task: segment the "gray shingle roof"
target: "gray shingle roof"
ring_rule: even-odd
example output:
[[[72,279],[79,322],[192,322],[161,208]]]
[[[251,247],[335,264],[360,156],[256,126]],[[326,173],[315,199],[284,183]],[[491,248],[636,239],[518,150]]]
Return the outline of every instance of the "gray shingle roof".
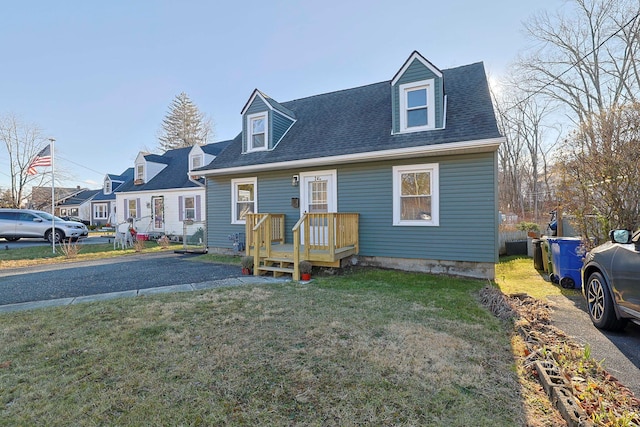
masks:
[[[392,109],[390,81],[309,97],[282,103],[284,107],[294,112],[298,120],[273,150],[242,154],[242,134],[238,135],[227,148],[209,165],[201,169],[220,169],[334,156],[402,148],[495,138],[500,137],[492,105],[483,64],[477,63],[442,71],[447,98],[446,129],[392,135]]]
[[[83,190],[68,199],[64,202],[57,205],[58,206],[72,206],[79,205],[91,199],[103,190]]]
[[[231,141],[221,141],[219,142],[213,143],[201,146],[201,148],[205,153],[216,156],[220,154],[227,146]]]
[[[117,192],[124,192],[181,188],[186,188],[197,187],[197,185],[189,179],[187,174],[189,170],[189,155],[192,147],[178,148],[180,149],[169,150],[161,155],[153,154],[149,155],[145,155],[145,160],[157,163],[166,164],[167,166],[149,181],[141,185],[135,185],[132,179],[117,188]],[[230,141],[224,141],[209,144],[202,146],[203,151],[208,154],[217,155],[226,148]]]
[[[118,188],[118,192],[124,192],[181,188],[197,187],[197,185],[188,179],[187,173],[189,168],[188,158],[191,147],[186,147],[167,151],[161,155],[146,155],[145,160],[168,165],[154,177],[150,180],[140,185],[135,185],[133,180],[125,183]]]
[[[117,192],[121,186],[129,181],[133,180],[134,172],[134,168],[132,167],[127,169],[119,175],[112,174],[108,174],[108,175],[112,181],[112,191],[109,195],[104,193],[104,187],[93,199],[93,201],[107,201],[116,199],[115,192]]]

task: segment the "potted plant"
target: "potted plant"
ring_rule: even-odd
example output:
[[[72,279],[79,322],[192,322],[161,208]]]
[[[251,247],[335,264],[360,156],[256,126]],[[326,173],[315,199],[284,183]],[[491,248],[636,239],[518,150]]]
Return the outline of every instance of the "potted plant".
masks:
[[[312,266],[311,262],[304,260],[306,261],[301,261],[299,264],[299,269],[301,276],[301,280],[308,281],[312,278],[311,277]]]
[[[242,273],[243,275],[247,275],[252,274],[252,272],[254,264],[254,260],[253,256],[243,256],[241,259]]]

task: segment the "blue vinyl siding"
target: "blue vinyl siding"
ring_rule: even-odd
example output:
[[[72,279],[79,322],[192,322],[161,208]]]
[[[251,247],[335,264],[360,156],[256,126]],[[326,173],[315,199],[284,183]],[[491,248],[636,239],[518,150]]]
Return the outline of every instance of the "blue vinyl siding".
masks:
[[[292,120],[284,116],[280,113],[274,110],[271,115],[271,119],[270,128],[272,130],[270,133],[270,148],[273,148],[280,140],[285,133],[286,133],[293,123]]]
[[[481,262],[497,262],[497,227],[496,182],[494,170],[496,165],[493,153],[472,156],[417,159],[412,162],[372,164],[361,165],[338,171],[339,192],[338,197],[339,212],[360,212],[360,255],[371,256]],[[440,225],[436,227],[393,226],[392,166],[402,164],[435,163],[440,164]]]
[[[286,171],[278,171],[269,173],[240,175],[229,177],[207,178],[207,195],[208,245],[212,247],[233,248],[233,242],[227,237],[232,233],[245,233],[244,225],[231,224],[231,179],[240,178],[258,177],[257,184],[258,212],[284,213],[286,217],[285,222],[286,238],[289,243],[293,239],[291,230],[300,217],[299,208],[291,208],[291,198],[299,197],[299,188],[291,186],[291,176],[294,172]]]
[[[360,256],[371,256],[497,263],[497,180],[495,171],[497,166],[495,152],[470,155],[422,158],[409,161],[367,163],[337,167],[338,212],[356,212],[360,214]],[[392,167],[397,165],[422,163],[438,163],[440,187],[440,225],[436,227],[408,226],[392,226],[393,214]],[[299,187],[291,187],[291,174],[298,174],[304,170],[290,170],[248,175],[258,177],[258,212],[285,213],[286,241],[291,242],[291,229],[299,218],[299,209],[291,208],[291,197],[299,197]],[[241,176],[208,178],[207,196],[208,210],[208,246],[232,248],[228,235],[233,232],[244,232],[244,226],[231,225],[231,193],[230,180]]]
[[[435,125],[437,129],[443,127],[444,109],[444,97],[443,80],[426,67],[419,60],[415,59],[392,88],[393,126],[393,133],[400,132],[400,101],[399,86],[402,84],[415,82],[430,79],[434,79],[435,113]]]

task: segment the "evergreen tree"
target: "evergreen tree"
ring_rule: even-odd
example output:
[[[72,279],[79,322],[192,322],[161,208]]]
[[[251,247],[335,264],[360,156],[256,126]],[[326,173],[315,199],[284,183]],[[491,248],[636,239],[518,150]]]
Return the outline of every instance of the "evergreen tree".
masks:
[[[168,150],[196,145],[196,144],[203,145],[207,143],[212,133],[210,120],[206,119],[196,106],[189,98],[186,93],[183,92],[175,97],[166,116],[162,121],[161,130],[158,137],[160,149],[164,151]]]

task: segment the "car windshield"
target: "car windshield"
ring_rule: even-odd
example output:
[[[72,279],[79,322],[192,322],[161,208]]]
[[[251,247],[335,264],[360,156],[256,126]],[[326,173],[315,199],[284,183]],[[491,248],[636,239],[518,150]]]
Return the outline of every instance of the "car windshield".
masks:
[[[52,215],[46,212],[38,212],[37,214],[41,217],[49,221],[51,221],[55,218],[56,221],[64,221],[64,220],[56,216],[55,217]]]

